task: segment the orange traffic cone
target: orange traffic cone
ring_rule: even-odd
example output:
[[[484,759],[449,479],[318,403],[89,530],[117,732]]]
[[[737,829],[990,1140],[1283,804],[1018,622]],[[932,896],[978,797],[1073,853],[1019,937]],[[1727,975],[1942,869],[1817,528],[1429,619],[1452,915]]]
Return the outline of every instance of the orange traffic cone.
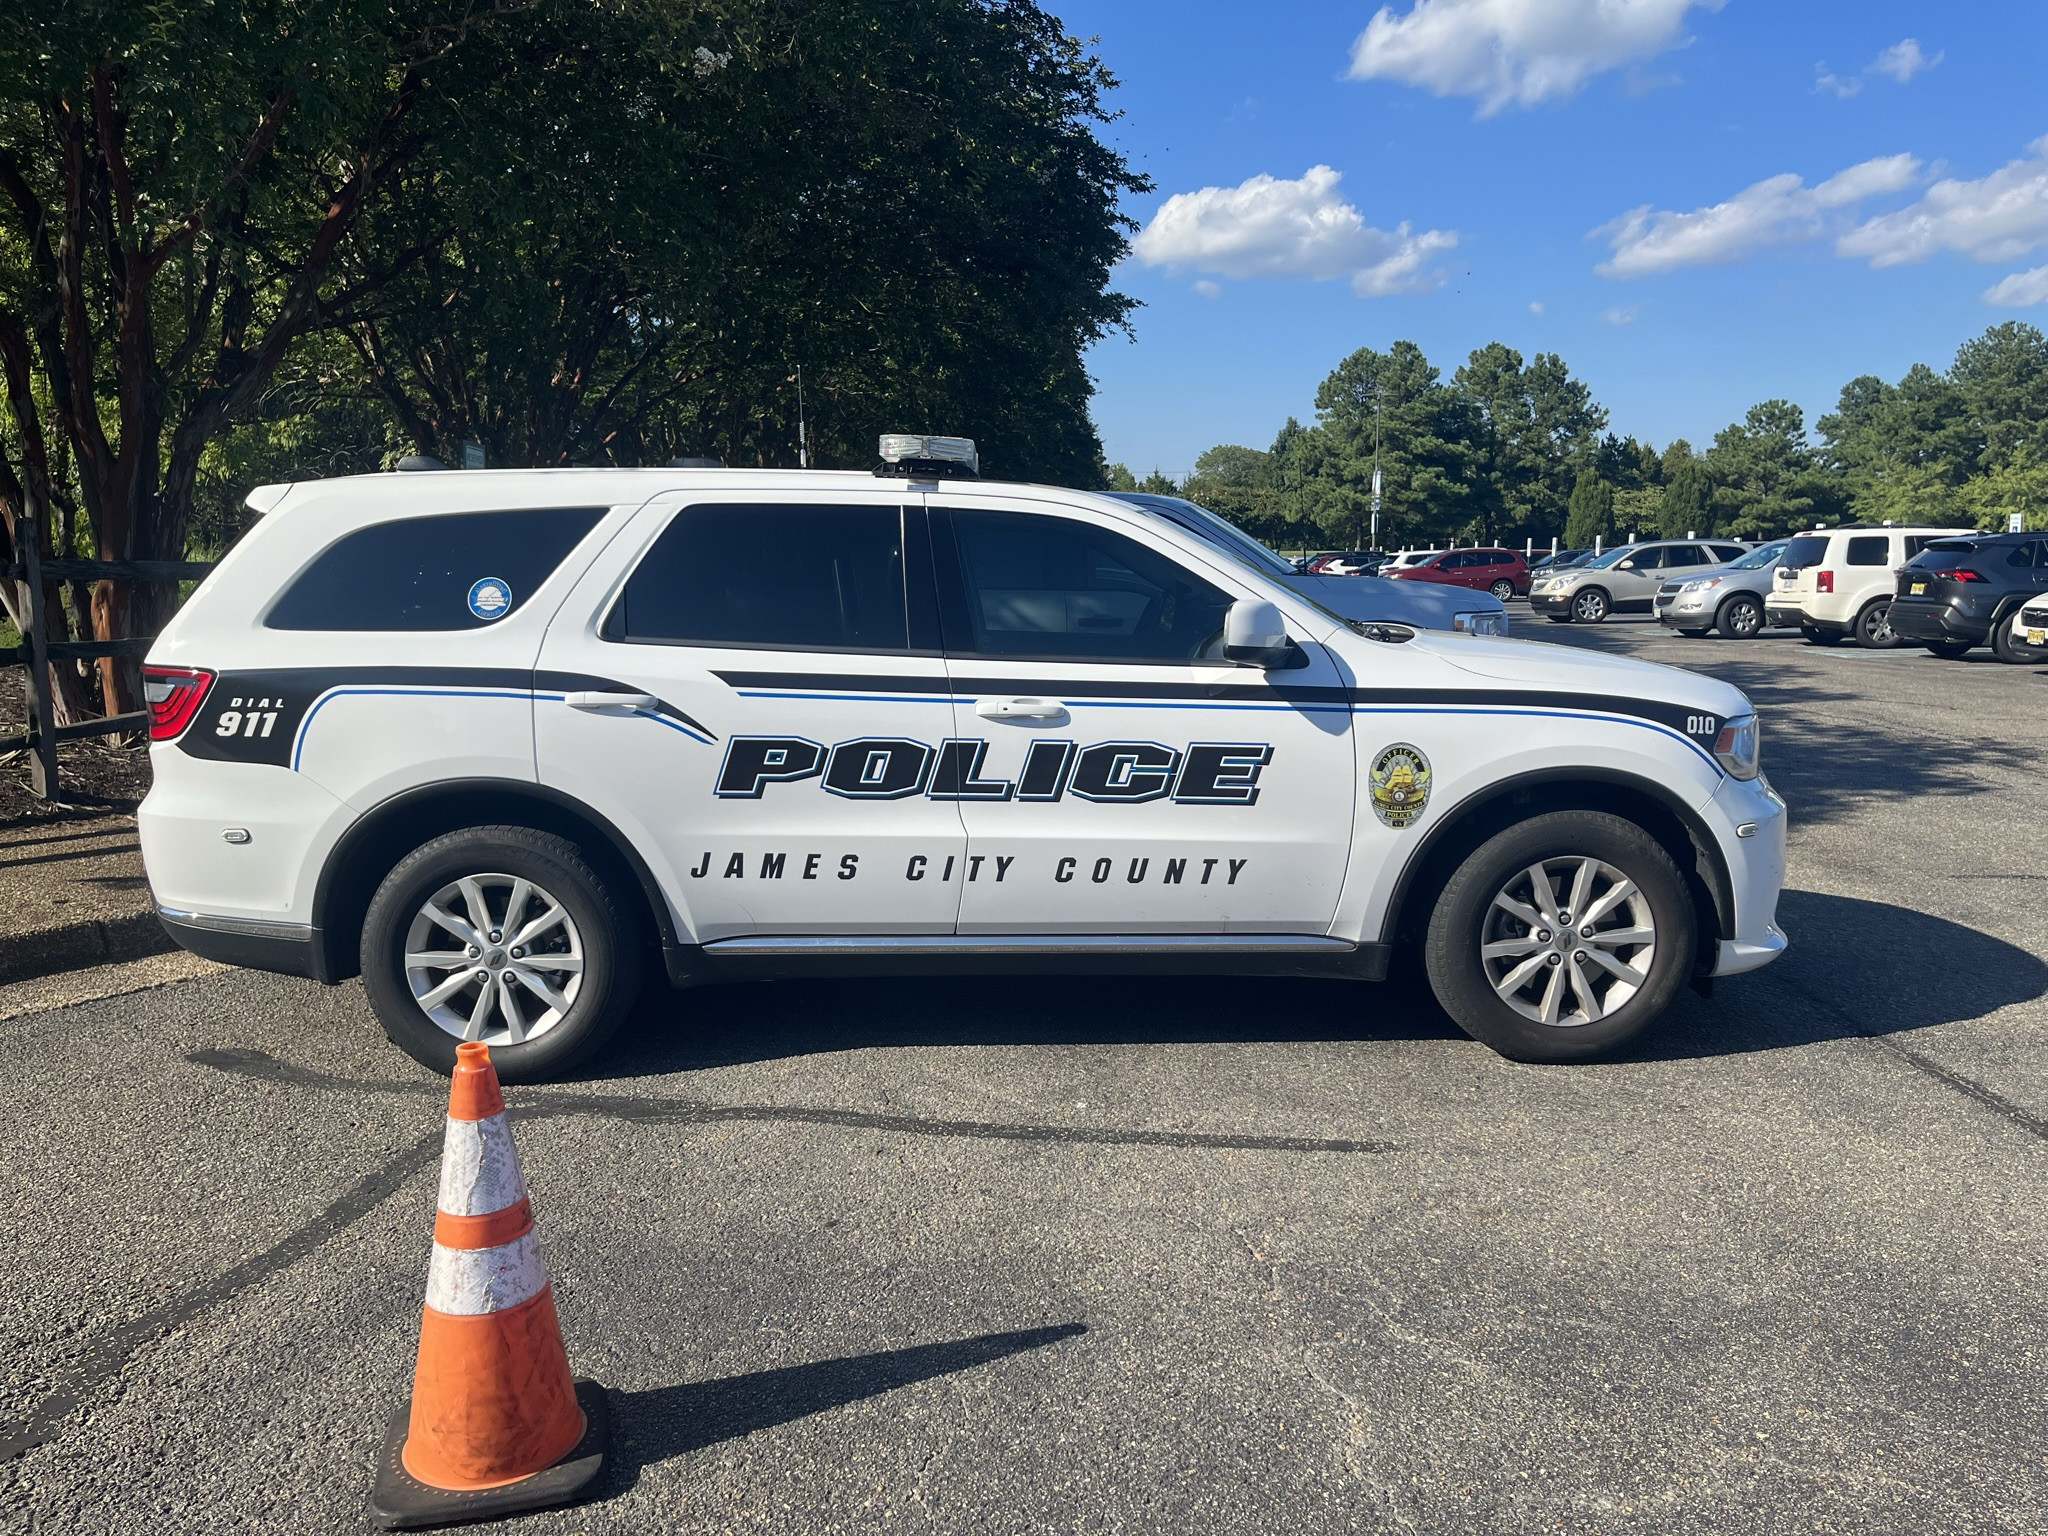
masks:
[[[392,1421],[370,1506],[372,1518],[387,1529],[403,1529],[484,1519],[571,1502],[601,1473],[608,1428],[603,1388],[572,1379],[522,1174],[487,1045],[459,1044],[452,1082],[434,1239],[412,1397]]]

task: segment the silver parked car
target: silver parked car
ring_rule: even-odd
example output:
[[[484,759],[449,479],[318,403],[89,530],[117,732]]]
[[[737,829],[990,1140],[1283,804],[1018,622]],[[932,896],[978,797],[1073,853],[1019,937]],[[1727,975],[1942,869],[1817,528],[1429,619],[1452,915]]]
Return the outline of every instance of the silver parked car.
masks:
[[[1733,540],[1680,539],[1651,541],[1616,547],[1576,567],[1534,582],[1529,598],[1532,609],[1555,622],[1599,623],[1611,613],[1651,613],[1660,586],[1683,571],[1690,577],[1709,567],[1731,563],[1748,553],[1748,546]]]
[[[1766,625],[1765,600],[1773,586],[1773,572],[1790,541],[1782,540],[1759,547],[1727,565],[1667,580],[1655,599],[1655,614],[1661,624],[1677,629],[1680,634],[1694,638],[1715,631],[1728,638],[1746,639],[1754,636]]]

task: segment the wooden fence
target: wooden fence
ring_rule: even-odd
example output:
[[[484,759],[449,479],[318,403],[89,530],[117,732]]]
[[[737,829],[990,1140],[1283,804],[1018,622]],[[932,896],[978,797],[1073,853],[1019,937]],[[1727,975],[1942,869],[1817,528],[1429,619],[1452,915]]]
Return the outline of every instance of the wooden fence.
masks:
[[[30,789],[36,796],[49,800],[61,799],[57,747],[60,742],[89,736],[147,730],[151,718],[147,709],[59,726],[55,724],[49,662],[143,655],[153,642],[153,635],[106,641],[52,642],[46,639],[45,582],[110,579],[161,585],[202,578],[214,568],[212,562],[136,561],[114,562],[67,559],[42,560],[30,537],[22,563],[0,567],[0,575],[25,583],[28,596],[27,628],[20,647],[0,650],[0,667],[19,666],[27,668],[28,730],[0,738],[0,751],[30,748]]]

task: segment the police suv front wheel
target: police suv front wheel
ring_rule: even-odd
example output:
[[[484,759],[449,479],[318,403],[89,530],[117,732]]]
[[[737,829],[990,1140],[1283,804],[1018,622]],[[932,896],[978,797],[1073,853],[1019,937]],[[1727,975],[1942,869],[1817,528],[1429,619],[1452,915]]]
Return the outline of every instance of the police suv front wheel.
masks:
[[[452,1070],[456,1046],[466,1039],[489,1043],[499,1075],[507,1081],[538,1081],[559,1075],[597,1049],[617,1028],[637,996],[642,968],[634,918],[572,841],[521,826],[466,828],[432,840],[403,859],[382,882],[371,903],[361,937],[361,968],[368,997],[389,1038],[418,1061],[444,1074]]]
[[[1432,912],[1425,948],[1426,966],[1436,998],[1464,1031],[1512,1060],[1565,1063],[1602,1054],[1636,1036],[1662,1013],[1691,969],[1695,953],[1695,913],[1683,879],[1667,852],[1641,828],[1613,815],[1572,810],[1542,815],[1503,831],[1471,854],[1453,875]]]

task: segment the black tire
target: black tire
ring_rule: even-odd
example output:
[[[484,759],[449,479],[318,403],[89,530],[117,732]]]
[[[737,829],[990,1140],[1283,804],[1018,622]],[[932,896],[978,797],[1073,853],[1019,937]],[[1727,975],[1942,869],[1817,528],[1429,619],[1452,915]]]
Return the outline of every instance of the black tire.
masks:
[[[1568,611],[1564,613],[1544,615],[1552,623],[1568,624],[1572,622],[1572,615]]]
[[[1931,654],[1941,659],[1948,660],[1960,659],[1973,648],[1968,642],[1925,642],[1922,647]]]
[[[1539,815],[1499,833],[1467,857],[1441,893],[1430,918],[1424,959],[1434,994],[1449,1015],[1464,1031],[1512,1061],[1558,1063],[1588,1059],[1612,1050],[1639,1034],[1659,1017],[1693,969],[1698,921],[1684,879],[1664,848],[1643,829],[1620,817],[1598,812],[1566,811]],[[1496,915],[1495,899],[1540,862],[1592,858],[1627,877],[1647,904],[1654,935],[1646,978],[1629,997],[1601,1018],[1577,1024],[1547,1024],[1518,1010],[1500,995],[1480,953],[1489,922],[1513,921]],[[1574,956],[1535,970],[1529,983],[1545,993],[1554,984],[1580,1010],[1567,968],[1581,964]],[[1612,985],[1596,966],[1588,968],[1592,986]],[[1641,956],[1639,949],[1621,959],[1624,964]],[[1541,979],[1563,971],[1556,984]]]
[[[1801,633],[1808,643],[1825,647],[1839,646],[1846,637],[1842,632],[1821,629],[1813,626],[1801,625]]]
[[[617,1029],[637,998],[644,968],[643,917],[637,902],[624,901],[572,841],[519,825],[470,827],[438,837],[410,853],[387,875],[371,901],[362,932],[360,958],[365,991],[388,1037],[414,1059],[444,1075],[452,1071],[459,1037],[430,1018],[408,982],[405,960],[409,935],[425,904],[444,888],[469,877],[522,879],[553,898],[568,918],[558,933],[574,933],[583,968],[568,1009],[523,1042],[492,1040],[492,1059],[501,1080],[532,1083],[558,1077],[595,1052]],[[451,945],[450,956],[466,953],[456,940],[434,940]],[[504,1015],[486,1010],[486,1018],[502,1029]],[[565,994],[570,980],[558,972],[552,979]],[[526,991],[515,992],[525,1007],[537,1007]],[[452,981],[460,966],[436,968]],[[453,1001],[466,1008],[465,991]],[[486,965],[498,949],[479,958]]]
[[[1491,595],[1504,604],[1511,600],[1517,594],[1513,582],[1502,578],[1492,583],[1489,589]]]
[[[1752,595],[1736,594],[1725,601],[1717,611],[1715,628],[1723,637],[1733,639],[1750,639],[1759,634],[1764,624],[1764,613],[1761,603]]]
[[[1708,634],[1710,630],[1699,628],[1680,628],[1676,632],[1683,637],[1691,639],[1702,638]]]
[[[2028,648],[2014,640],[2013,624],[2014,610],[2001,613],[1994,621],[1990,637],[1992,651],[1999,661],[2009,664],[2029,664],[2035,659]]]
[[[1569,610],[1574,620],[1589,623],[1601,623],[1611,611],[1611,601],[1608,594],[1599,587],[1589,587],[1580,590],[1572,598]]]
[[[1890,599],[1880,599],[1867,604],[1857,615],[1853,629],[1855,643],[1861,648],[1871,650],[1887,650],[1897,648],[1903,641],[1889,626],[1888,617]]]

